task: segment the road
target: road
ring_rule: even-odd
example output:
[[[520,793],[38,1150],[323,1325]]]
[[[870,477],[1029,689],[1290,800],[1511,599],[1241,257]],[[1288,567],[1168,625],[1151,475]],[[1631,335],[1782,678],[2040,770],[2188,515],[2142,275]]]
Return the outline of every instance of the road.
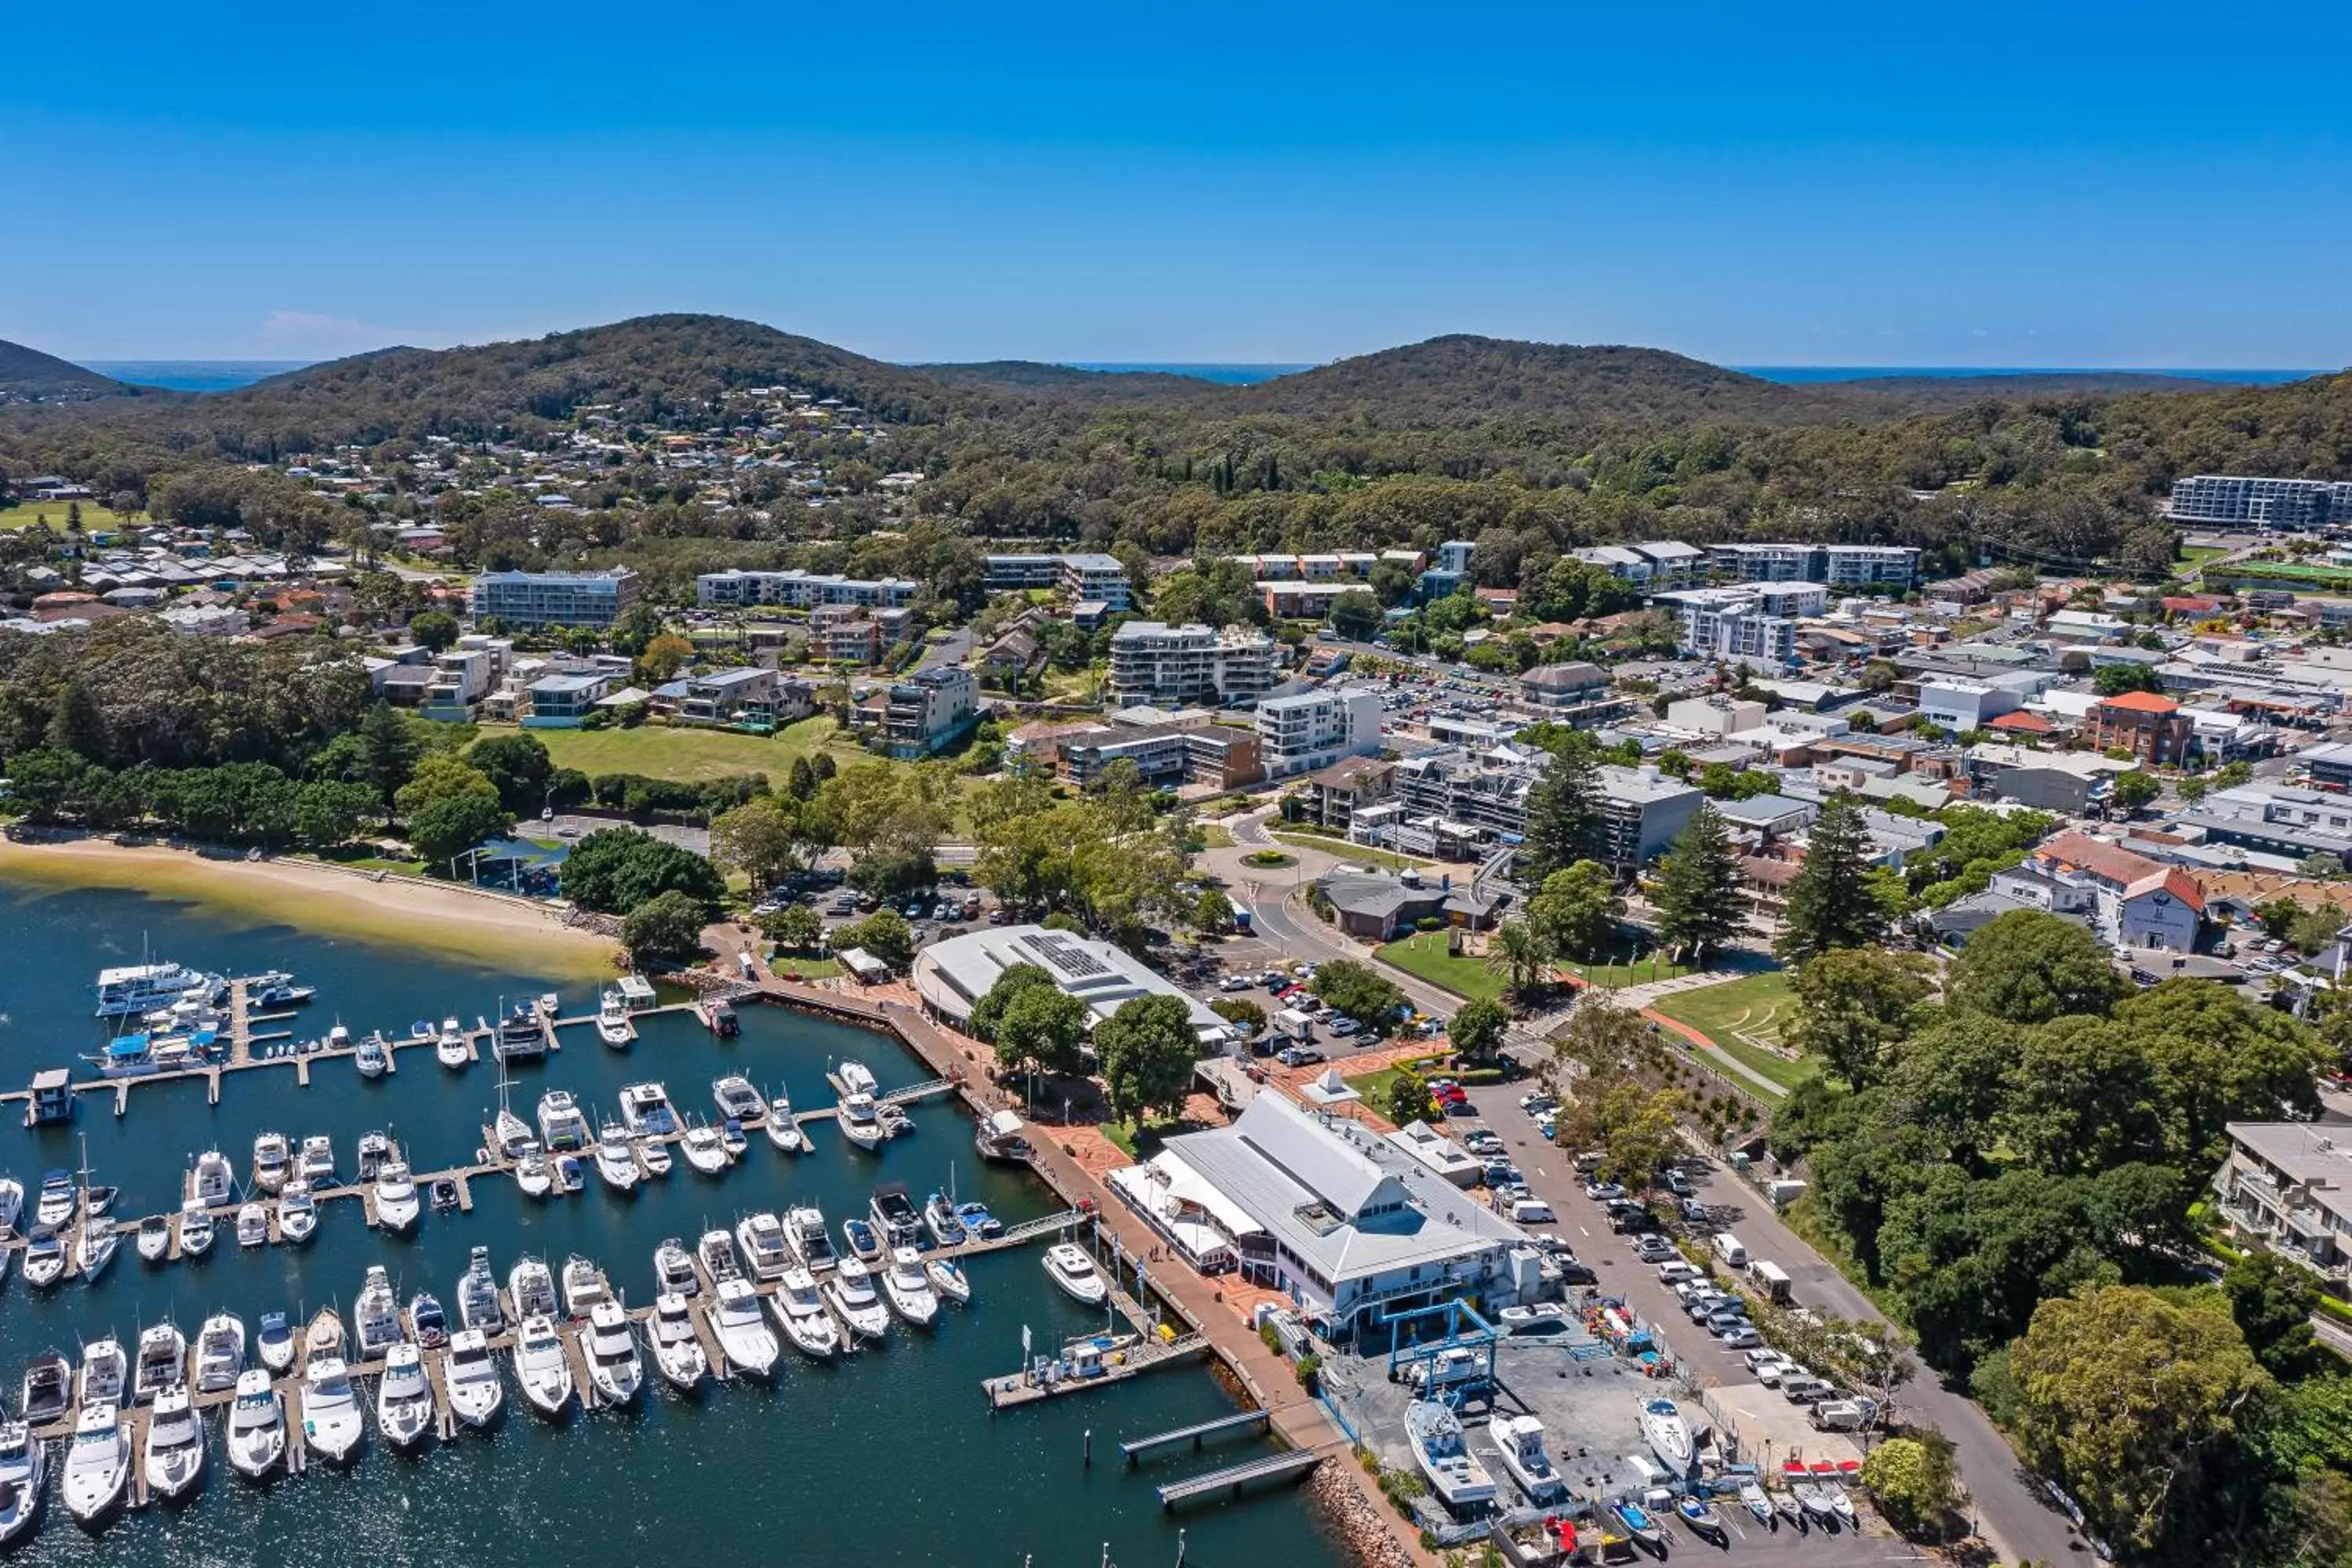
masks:
[[[1521,1085],[1471,1089],[1472,1104],[1505,1143],[1528,1186],[1559,1215],[1555,1230],[1600,1277],[1602,1288],[1663,1329],[1670,1348],[1705,1383],[1728,1384],[1752,1382],[1739,1353],[1727,1351],[1690,1324],[1671,1291],[1633,1257],[1627,1238],[1612,1234],[1598,1205],[1586,1198],[1567,1154],[1543,1141],[1516,1102]],[[1943,1388],[1925,1372],[1899,1396],[1912,1420],[1935,1426],[1954,1443],[1963,1480],[1972,1494],[1979,1530],[2007,1562],[2038,1559],[2055,1564],[2088,1548],[2065,1517],[2049,1503],[2038,1481],[2024,1472],[2005,1438],[1967,1396]],[[1762,1197],[1728,1172],[1717,1171],[1699,1189],[1703,1200],[1727,1210],[1751,1257],[1776,1260],[1790,1274],[1797,1302],[1839,1317],[1877,1320],[1875,1306],[1780,1220]]]

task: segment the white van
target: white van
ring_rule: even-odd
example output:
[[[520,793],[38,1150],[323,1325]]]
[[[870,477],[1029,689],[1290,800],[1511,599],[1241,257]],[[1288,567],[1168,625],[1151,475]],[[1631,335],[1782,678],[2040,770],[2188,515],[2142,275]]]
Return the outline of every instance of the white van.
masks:
[[[1518,1199],[1513,1202],[1510,1208],[1510,1217],[1515,1224],[1525,1225],[1554,1223],[1556,1217],[1554,1212],[1549,1204],[1539,1199],[1530,1197]]]
[[[1748,1256],[1745,1246],[1736,1236],[1727,1231],[1717,1233],[1712,1239],[1712,1245],[1717,1254],[1730,1269],[1743,1269],[1748,1266]]]

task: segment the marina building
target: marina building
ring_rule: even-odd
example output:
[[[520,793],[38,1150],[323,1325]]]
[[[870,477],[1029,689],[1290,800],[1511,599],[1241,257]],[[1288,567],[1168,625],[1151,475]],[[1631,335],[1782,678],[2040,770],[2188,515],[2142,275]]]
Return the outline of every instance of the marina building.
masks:
[[[1234,703],[1255,700],[1275,686],[1280,648],[1271,637],[1254,629],[1235,626],[1213,628],[1195,623],[1175,626],[1139,619],[1122,624],[1112,637],[1109,678],[1111,700],[1118,705],[1181,706],[1196,702]]]
[[[1202,1046],[1214,1049],[1231,1036],[1226,1023],[1199,1001],[1111,943],[1030,924],[982,930],[922,947],[915,958],[911,979],[924,1009],[959,1028],[968,1026],[972,1009],[1007,969],[1024,963],[1042,968],[1059,990],[1086,1003],[1090,1012],[1089,1028],[1129,1001],[1147,995],[1174,995],[1185,1004]]]
[[[603,628],[609,626],[639,597],[640,584],[637,574],[626,567],[594,573],[488,573],[476,579],[471,589],[470,614],[478,621],[490,617],[507,625],[523,626],[555,626]]]
[[[2179,521],[2252,528],[2309,529],[2352,521],[2352,482],[2239,476],[2196,475],[2175,480],[2169,499],[2168,515]]]
[[[780,571],[751,571],[734,569],[697,577],[697,602],[702,605],[774,605],[804,609],[835,605],[877,608],[898,608],[911,604],[919,584],[907,579],[858,580],[837,574],[813,574],[798,568]]]
[[[1487,1307],[1508,1305],[1538,1289],[1539,1256],[1521,1229],[1485,1207],[1434,1171],[1357,1122],[1303,1110],[1277,1093],[1260,1093],[1230,1126],[1172,1137],[1150,1161],[1111,1173],[1108,1184],[1202,1272],[1235,1272],[1247,1281],[1291,1295],[1303,1316],[1331,1338],[1345,1340],[1376,1321],[1377,1315],[1475,1295]]]

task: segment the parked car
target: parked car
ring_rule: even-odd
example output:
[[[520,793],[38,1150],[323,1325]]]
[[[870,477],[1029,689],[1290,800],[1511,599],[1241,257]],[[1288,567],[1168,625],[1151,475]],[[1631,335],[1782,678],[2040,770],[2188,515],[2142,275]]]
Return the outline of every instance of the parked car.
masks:
[[[1710,1212],[1706,1205],[1695,1198],[1686,1197],[1680,1200],[1680,1212],[1685,1222],[1697,1226],[1708,1224],[1710,1217]]]
[[[1700,1278],[1700,1271],[1686,1260],[1675,1258],[1662,1263],[1658,1266],[1657,1276],[1662,1284],[1670,1285]]]
[[[1624,1197],[1626,1190],[1619,1184],[1595,1180],[1587,1183],[1584,1191],[1587,1197],[1598,1202]]]
[[[1780,1376],[1794,1365],[1777,1351],[1760,1348],[1748,1350],[1743,1359],[1750,1375],[1768,1386],[1777,1382]]]
[[[1237,992],[1248,988],[1250,982],[1244,976],[1229,974],[1222,979],[1219,984],[1219,990],[1225,992]]]
[[[1326,1060],[1325,1055],[1315,1046],[1301,1044],[1285,1048],[1276,1055],[1276,1060],[1286,1067],[1297,1068]]]
[[[1357,1033],[1361,1026],[1353,1019],[1342,1016],[1330,1021],[1328,1027],[1330,1033],[1336,1037],[1344,1037]]]
[[[1674,1258],[1677,1252],[1671,1241],[1654,1232],[1640,1235],[1632,1246],[1634,1255],[1644,1262],[1658,1263]]]

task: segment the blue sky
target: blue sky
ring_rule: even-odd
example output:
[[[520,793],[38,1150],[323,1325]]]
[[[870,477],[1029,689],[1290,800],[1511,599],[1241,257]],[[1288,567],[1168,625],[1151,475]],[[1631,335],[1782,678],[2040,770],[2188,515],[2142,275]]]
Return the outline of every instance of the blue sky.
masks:
[[[1220,7],[658,5],[298,6],[258,0],[228,10],[127,0],[98,12],[44,5],[13,15],[0,93],[0,336],[77,357],[317,358],[397,342],[436,345],[527,335],[670,309],[740,314],[882,357],[1313,362],[1454,331],[1564,342],[1649,343],[1732,363],[2338,366],[2352,362],[2352,139],[2328,82],[2352,41],[2347,7],[2186,5],[1678,6],[1289,5]]]

